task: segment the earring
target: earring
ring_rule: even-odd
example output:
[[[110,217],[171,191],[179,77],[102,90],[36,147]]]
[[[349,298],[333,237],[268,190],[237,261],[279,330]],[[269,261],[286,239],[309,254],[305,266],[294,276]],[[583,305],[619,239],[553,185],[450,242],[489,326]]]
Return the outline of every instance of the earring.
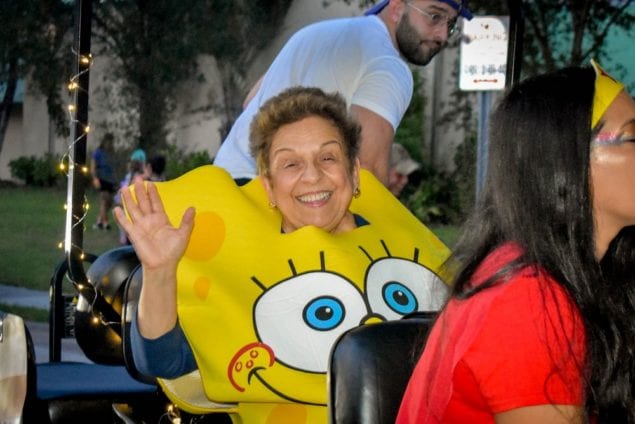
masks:
[[[270,209],[274,209],[276,208],[276,204],[272,201],[269,201],[269,207]]]
[[[359,198],[361,194],[361,189],[360,191],[359,187],[357,187],[354,189],[353,196],[355,198]]]

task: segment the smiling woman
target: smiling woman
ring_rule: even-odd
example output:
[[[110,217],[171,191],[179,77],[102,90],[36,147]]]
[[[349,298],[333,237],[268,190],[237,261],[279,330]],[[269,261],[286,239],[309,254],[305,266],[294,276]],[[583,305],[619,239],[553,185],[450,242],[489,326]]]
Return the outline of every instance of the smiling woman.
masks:
[[[360,127],[349,119],[345,102],[338,94],[327,94],[316,88],[291,88],[264,104],[251,126],[251,149],[254,156],[272,207],[278,207],[282,215],[282,228],[284,232],[290,232],[306,225],[314,225],[332,233],[349,231],[357,226],[354,216],[348,209],[354,193],[359,195],[359,163],[358,156]]]
[[[201,167],[172,182],[139,184],[121,193],[129,216],[117,208],[115,215],[130,237],[143,268],[143,280],[137,315],[132,324],[131,339],[135,365],[142,374],[160,377],[164,385],[198,374],[198,384],[183,383],[189,387],[204,387],[207,400],[239,403],[242,422],[310,423],[326,421],[326,365],[331,345],[345,330],[370,322],[397,319],[414,312],[438,310],[448,292],[441,266],[450,251],[369,172],[361,169],[357,158],[360,131],[339,94],[329,94],[315,88],[291,88],[265,102],[251,125],[251,149],[258,162],[259,177],[243,186],[237,186],[226,171],[215,166]],[[178,389],[171,385],[165,392],[174,394],[178,406],[189,407]],[[302,420],[289,410],[304,411]],[[253,412],[258,418],[243,418]]]

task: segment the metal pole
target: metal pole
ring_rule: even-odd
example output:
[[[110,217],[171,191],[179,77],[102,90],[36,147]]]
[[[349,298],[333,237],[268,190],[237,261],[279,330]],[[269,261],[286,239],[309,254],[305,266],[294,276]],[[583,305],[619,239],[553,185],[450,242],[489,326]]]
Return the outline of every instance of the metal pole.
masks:
[[[505,85],[508,88],[517,83],[520,79],[522,64],[522,53],[524,29],[524,19],[522,15],[522,0],[507,0],[510,16],[509,23],[508,52],[506,68],[506,78]],[[476,194],[477,200],[483,187],[486,176],[488,161],[489,135],[489,116],[492,100],[492,92],[481,92],[479,95],[479,105],[480,115],[478,124],[477,137]]]
[[[83,219],[85,214],[84,205],[85,191],[88,180],[87,176],[86,149],[88,134],[88,102],[91,34],[92,0],[76,0],[74,13],[75,21],[75,36],[74,47],[77,58],[75,72],[77,79],[78,88],[73,91],[74,95],[75,120],[71,128],[71,151],[69,155],[69,170],[68,174],[66,223],[65,244],[65,253],[69,266],[69,275],[73,281],[82,282],[86,280],[83,265]]]
[[[520,78],[522,63],[523,40],[524,30],[524,18],[522,14],[522,0],[508,0],[508,7],[510,15],[508,47],[508,57],[506,71],[506,87],[509,87],[518,82]]]
[[[481,91],[479,94],[479,116],[477,133],[476,172],[476,198],[478,199],[480,193],[483,187],[486,175],[488,160],[489,136],[489,116],[491,104],[492,92],[490,91]]]

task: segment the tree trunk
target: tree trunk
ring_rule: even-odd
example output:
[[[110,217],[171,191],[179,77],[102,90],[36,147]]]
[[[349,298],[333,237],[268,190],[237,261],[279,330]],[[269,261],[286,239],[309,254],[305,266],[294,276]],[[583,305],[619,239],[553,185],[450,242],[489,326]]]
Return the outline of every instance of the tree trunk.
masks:
[[[1,153],[5,136],[8,126],[13,104],[13,101],[17,87],[18,76],[17,73],[17,63],[15,59],[12,59],[8,65],[8,79],[6,83],[6,90],[0,106],[0,153]]]
[[[168,114],[167,95],[161,92],[150,83],[147,88],[139,89],[139,129],[140,139],[136,147],[140,147],[149,155],[161,152],[167,147],[167,143],[166,136],[167,132],[165,126]]]

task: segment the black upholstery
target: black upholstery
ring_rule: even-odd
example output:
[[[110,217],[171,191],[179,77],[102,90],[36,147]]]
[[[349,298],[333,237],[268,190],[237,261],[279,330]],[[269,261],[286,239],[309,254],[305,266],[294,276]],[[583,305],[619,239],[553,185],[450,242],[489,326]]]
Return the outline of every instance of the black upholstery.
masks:
[[[412,371],[421,353],[429,329],[434,320],[435,313],[420,313],[414,316],[400,320],[360,326],[345,333],[334,344],[329,362],[328,379],[329,400],[328,402],[330,424],[377,424],[394,423],[402,397]]]
[[[121,336],[124,287],[131,272],[138,267],[139,262],[132,247],[121,247],[108,251],[92,261],[87,273],[88,280],[94,284],[94,289],[79,292],[77,307],[72,313],[75,319],[70,332],[65,328],[68,311],[59,311],[66,307],[62,290],[68,268],[63,262],[56,268],[52,281],[54,292],[51,302],[51,338],[55,340],[50,345],[50,362],[35,363],[34,355],[30,356],[28,376],[27,399],[25,404],[24,423],[50,424],[87,423],[94,424],[120,422],[123,416],[130,420],[125,422],[159,422],[168,401],[155,382],[140,380],[131,375],[125,365]],[[91,362],[80,363],[61,360],[61,338],[68,337],[67,332],[75,336],[79,346]]]

